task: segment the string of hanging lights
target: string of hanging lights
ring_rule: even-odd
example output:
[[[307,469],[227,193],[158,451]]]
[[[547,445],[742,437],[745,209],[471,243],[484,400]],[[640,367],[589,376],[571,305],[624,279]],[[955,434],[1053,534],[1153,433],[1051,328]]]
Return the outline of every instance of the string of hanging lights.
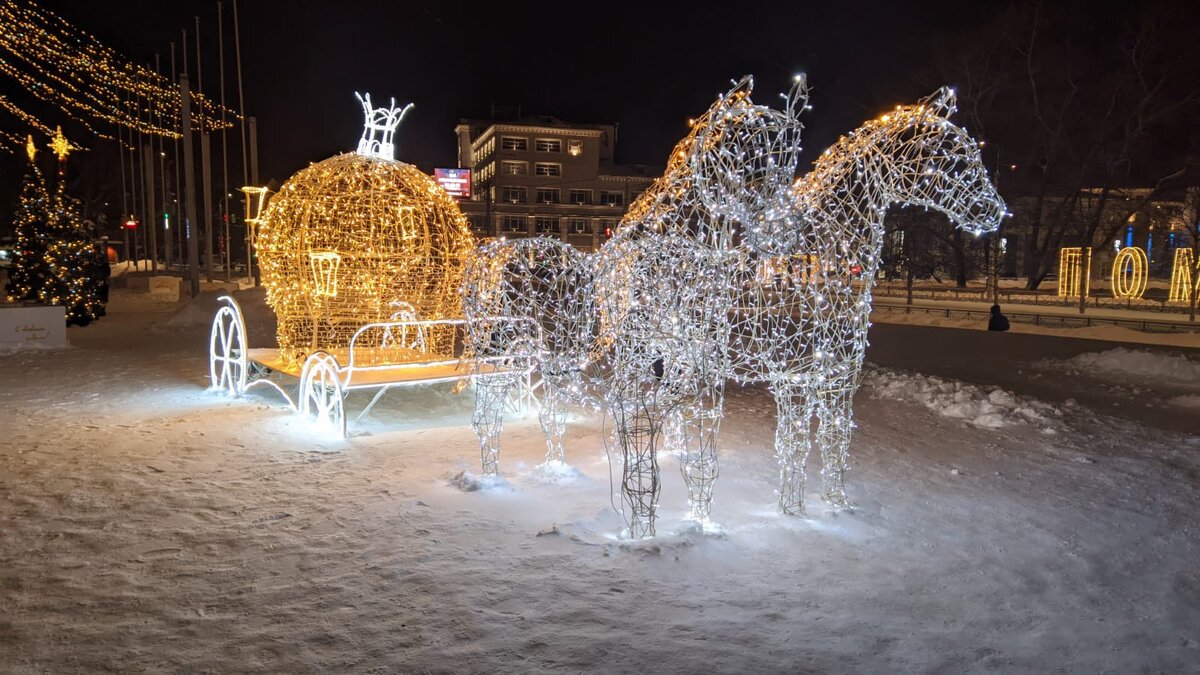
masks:
[[[88,33],[77,28],[61,17],[26,0],[4,0],[0,7],[0,77],[13,81],[30,95],[55,108],[100,138],[113,139],[101,127],[111,125],[169,138],[178,138],[182,99],[179,90],[170,79],[126,59]],[[198,92],[191,92],[191,103],[197,129],[202,121],[207,130],[216,130],[233,127],[233,122],[221,122],[222,117],[238,119],[236,112],[217,104]],[[48,134],[49,125],[8,98],[0,96],[0,107],[26,125]],[[0,146],[12,152],[18,145],[0,142]],[[6,133],[1,140],[9,140]]]

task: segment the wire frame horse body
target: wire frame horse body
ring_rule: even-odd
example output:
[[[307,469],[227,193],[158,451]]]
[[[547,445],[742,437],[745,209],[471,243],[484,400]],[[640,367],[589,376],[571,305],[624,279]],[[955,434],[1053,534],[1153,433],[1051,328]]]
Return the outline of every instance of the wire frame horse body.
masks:
[[[750,309],[733,342],[734,373],[738,380],[768,382],[777,404],[776,450],[782,467],[778,506],[786,513],[804,513],[805,464],[814,446],[822,456],[822,500],[836,508],[848,506],[844,483],[853,423],[851,402],[859,384],[870,321],[871,293],[882,250],[885,210],[894,204],[921,206],[942,212],[959,227],[977,235],[997,229],[1006,209],[985,171],[976,141],[948,119],[955,109],[954,91],[944,88],[916,105],[906,106],[868,122],[824,152],[810,173],[795,182],[793,212],[789,219],[798,234],[786,247],[785,268],[805,270],[803,275],[787,275],[775,285],[746,284],[742,303]]]
[[[493,316],[526,317],[543,328],[539,336],[525,336],[526,340],[537,339],[536,352],[542,380],[542,392],[539,418],[547,445],[546,462],[564,462],[563,436],[566,429],[567,405],[589,403],[585,374],[594,337],[596,315],[589,259],[572,246],[556,239],[536,237],[507,241],[493,241],[480,248],[465,268],[462,292],[465,316],[469,319]],[[478,349],[504,350],[508,346],[494,343],[494,336],[480,334],[486,323],[471,322],[472,338]]]
[[[622,510],[630,538],[653,536],[660,488],[658,458],[668,425],[682,425],[678,438],[682,443],[682,471],[687,485],[691,518],[707,519],[717,470],[715,441],[721,419],[706,412],[720,411],[727,366],[729,292],[724,273],[726,266],[720,252],[677,234],[657,235],[629,229],[606,243],[597,255],[595,285],[600,314],[599,355],[603,400],[615,423],[614,440],[622,460]]]

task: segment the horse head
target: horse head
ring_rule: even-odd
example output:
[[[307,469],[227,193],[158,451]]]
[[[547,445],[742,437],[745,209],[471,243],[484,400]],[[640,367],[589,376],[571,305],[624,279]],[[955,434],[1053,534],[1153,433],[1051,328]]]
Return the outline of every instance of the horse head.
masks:
[[[750,99],[754,79],[747,76],[736,82],[694,126],[694,140],[690,149],[689,167],[700,201],[709,212],[739,226],[741,237],[752,250],[766,254],[778,254],[776,249],[789,250],[792,245],[782,243],[793,229],[786,221],[790,212],[791,188],[799,162],[802,124],[798,121],[799,114],[807,108],[808,90],[805,75],[796,75],[789,93],[781,95],[786,103],[782,111],[755,104]]]
[[[949,120],[956,110],[956,96],[953,88],[943,87],[913,106],[902,106],[867,125],[873,127],[868,133],[877,147],[876,161],[883,162],[884,184],[890,202],[931,208],[943,213],[958,227],[977,235],[997,230],[1006,212],[1006,206],[988,175],[977,143],[966,130]]]

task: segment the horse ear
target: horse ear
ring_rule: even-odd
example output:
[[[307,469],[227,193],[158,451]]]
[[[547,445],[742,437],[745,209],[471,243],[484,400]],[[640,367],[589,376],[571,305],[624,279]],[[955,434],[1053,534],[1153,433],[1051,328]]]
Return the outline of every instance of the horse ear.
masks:
[[[922,105],[928,110],[943,118],[948,118],[956,112],[957,106],[957,98],[954,88],[944,86],[940,88],[932,94],[921,101]]]

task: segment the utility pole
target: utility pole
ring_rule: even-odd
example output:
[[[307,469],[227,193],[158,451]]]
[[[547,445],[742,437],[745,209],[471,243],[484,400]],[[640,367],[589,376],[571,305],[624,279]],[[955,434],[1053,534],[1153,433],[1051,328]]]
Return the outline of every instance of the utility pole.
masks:
[[[197,117],[200,133],[201,167],[202,174],[203,208],[206,240],[205,249],[205,266],[206,280],[211,283],[213,279],[213,226],[212,209],[211,150],[210,137],[205,125],[204,100],[202,80],[202,60],[200,46],[200,28],[199,17],[195,15],[195,33],[197,72],[197,88],[199,105]]]
[[[147,232],[148,244],[151,260],[151,270],[157,274],[157,223],[155,199],[153,159],[152,144],[144,144],[142,148],[143,156],[143,176],[145,183],[145,206],[147,216],[144,220],[148,228]]]
[[[187,215],[184,221],[184,229],[187,240],[187,253],[191,294],[193,298],[199,296],[199,263],[197,235],[195,229],[196,218],[194,172],[194,160],[192,144],[192,124],[190,108],[190,96],[188,77],[183,73],[180,77],[181,109],[181,121],[183,141],[185,196]]]
[[[243,171],[243,185],[252,184],[249,180],[246,127],[246,113],[244,100],[240,46],[239,18],[237,0],[233,0],[233,10],[236,64],[238,88],[238,109],[241,116],[240,128]],[[253,239],[250,223],[244,223],[246,239],[246,266],[247,276],[258,280],[253,274]]]
[[[170,228],[170,209],[168,195],[166,164],[165,139],[160,135],[158,139],[159,175],[160,180],[163,218],[164,250],[164,271],[169,272],[172,261],[172,234]],[[161,76],[160,55],[155,53],[155,74]],[[163,123],[161,112],[156,115],[157,125],[162,129]]]
[[[224,237],[226,281],[232,281],[232,243],[230,233],[230,217],[229,200],[230,196],[228,174],[226,113],[223,33],[223,23],[222,2],[217,0],[218,26],[220,107],[223,190],[221,203],[225,205],[222,211],[222,217],[224,224]]]

